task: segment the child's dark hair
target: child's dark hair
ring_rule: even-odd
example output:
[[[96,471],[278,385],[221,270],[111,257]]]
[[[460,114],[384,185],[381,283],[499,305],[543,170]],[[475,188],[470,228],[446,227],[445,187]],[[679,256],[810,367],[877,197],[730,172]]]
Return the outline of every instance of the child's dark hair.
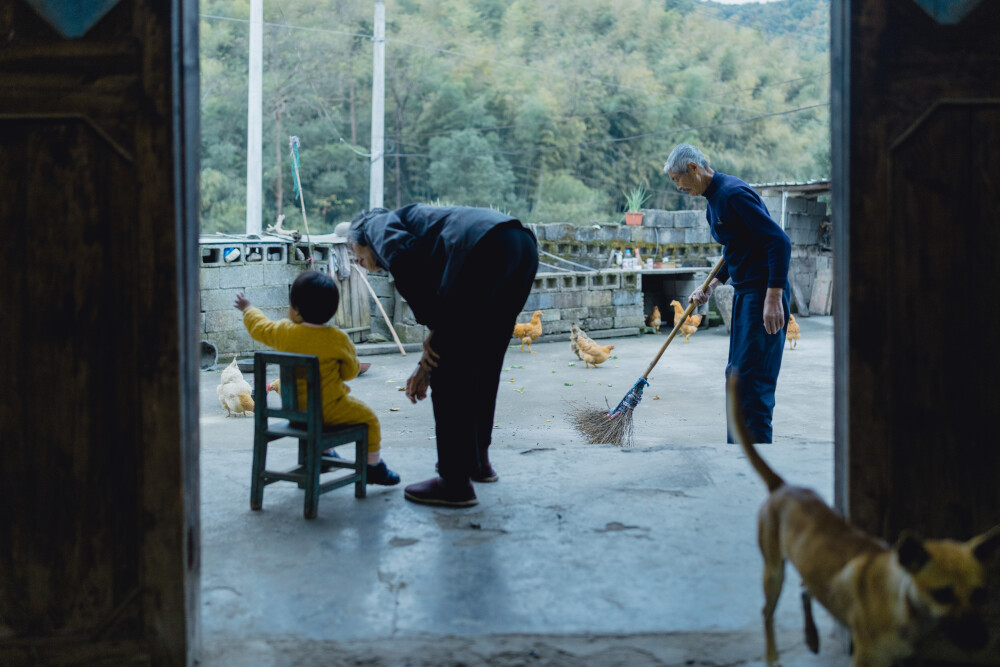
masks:
[[[330,320],[338,310],[340,297],[339,290],[334,280],[329,274],[315,270],[307,270],[300,274],[292,284],[289,299],[292,306],[296,308],[304,321],[313,324],[324,324]]]

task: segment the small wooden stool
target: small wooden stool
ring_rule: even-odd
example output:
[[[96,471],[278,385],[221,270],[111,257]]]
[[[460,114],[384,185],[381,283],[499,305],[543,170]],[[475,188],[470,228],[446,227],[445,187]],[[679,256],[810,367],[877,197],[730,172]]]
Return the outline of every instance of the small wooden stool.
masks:
[[[319,496],[334,489],[354,483],[356,498],[365,498],[367,479],[367,424],[324,425],[318,357],[310,355],[275,352],[256,352],[254,356],[254,451],[253,455],[250,504],[252,510],[261,510],[264,486],[279,481],[292,481],[305,490],[304,515],[308,520],[317,517]],[[270,442],[285,437],[297,438],[299,442],[298,466],[284,471],[266,470],[267,447]],[[267,407],[266,369],[271,364],[279,366],[281,385],[281,408]],[[332,447],[352,442],[356,445],[355,461],[321,456],[322,452]],[[352,469],[353,474],[320,484],[320,473],[330,468]],[[296,377],[306,382],[306,405],[304,409],[299,405]],[[288,420],[273,424],[268,423],[270,418]]]

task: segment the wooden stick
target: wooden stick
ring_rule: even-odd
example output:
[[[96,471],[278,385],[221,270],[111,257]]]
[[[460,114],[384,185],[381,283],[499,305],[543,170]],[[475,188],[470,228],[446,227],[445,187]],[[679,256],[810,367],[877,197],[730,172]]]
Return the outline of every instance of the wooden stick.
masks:
[[[351,267],[355,269],[357,273],[368,289],[384,319],[402,355],[405,357],[406,353],[391,322],[373,289],[358,266],[352,263]]]
[[[298,183],[300,204],[307,241],[307,248],[309,252],[309,256],[308,260],[311,266],[315,267],[315,263],[311,241],[311,236],[309,232],[304,203],[304,189],[300,177],[297,163],[295,158],[294,145],[291,141],[295,137],[290,137],[290,150],[293,168],[294,170],[296,183]]]
[[[667,347],[676,335],[680,328],[693,311],[696,306],[692,301],[690,303],[662,346],[659,352],[641,377],[647,380],[649,374],[653,369],[665,351]],[[725,259],[720,258],[709,274],[702,286],[702,290],[707,290],[708,286],[720,270]]]

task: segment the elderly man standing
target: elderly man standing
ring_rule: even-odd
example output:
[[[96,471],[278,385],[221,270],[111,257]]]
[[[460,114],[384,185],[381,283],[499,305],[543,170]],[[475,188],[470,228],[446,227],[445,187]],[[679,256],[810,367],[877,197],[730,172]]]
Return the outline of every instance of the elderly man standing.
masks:
[[[772,439],[772,416],[785,336],[785,328],[789,318],[790,289],[788,275],[791,248],[788,236],[771,217],[759,195],[741,179],[712,169],[703,153],[696,147],[683,143],[675,146],[663,169],[682,193],[706,198],[708,220],[713,238],[724,246],[724,265],[705,291],[698,287],[688,299],[699,305],[707,302],[713,290],[731,278],[734,291],[729,356],[725,375],[737,374],[740,380],[742,409],[755,443],[770,443]]]

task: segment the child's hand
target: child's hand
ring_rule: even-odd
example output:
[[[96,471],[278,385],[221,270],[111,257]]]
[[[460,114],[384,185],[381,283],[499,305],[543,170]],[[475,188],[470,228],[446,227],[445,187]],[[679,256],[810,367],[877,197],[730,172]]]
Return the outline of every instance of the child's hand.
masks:
[[[235,308],[242,312],[244,310],[252,305],[243,292],[239,292],[236,297]]]

